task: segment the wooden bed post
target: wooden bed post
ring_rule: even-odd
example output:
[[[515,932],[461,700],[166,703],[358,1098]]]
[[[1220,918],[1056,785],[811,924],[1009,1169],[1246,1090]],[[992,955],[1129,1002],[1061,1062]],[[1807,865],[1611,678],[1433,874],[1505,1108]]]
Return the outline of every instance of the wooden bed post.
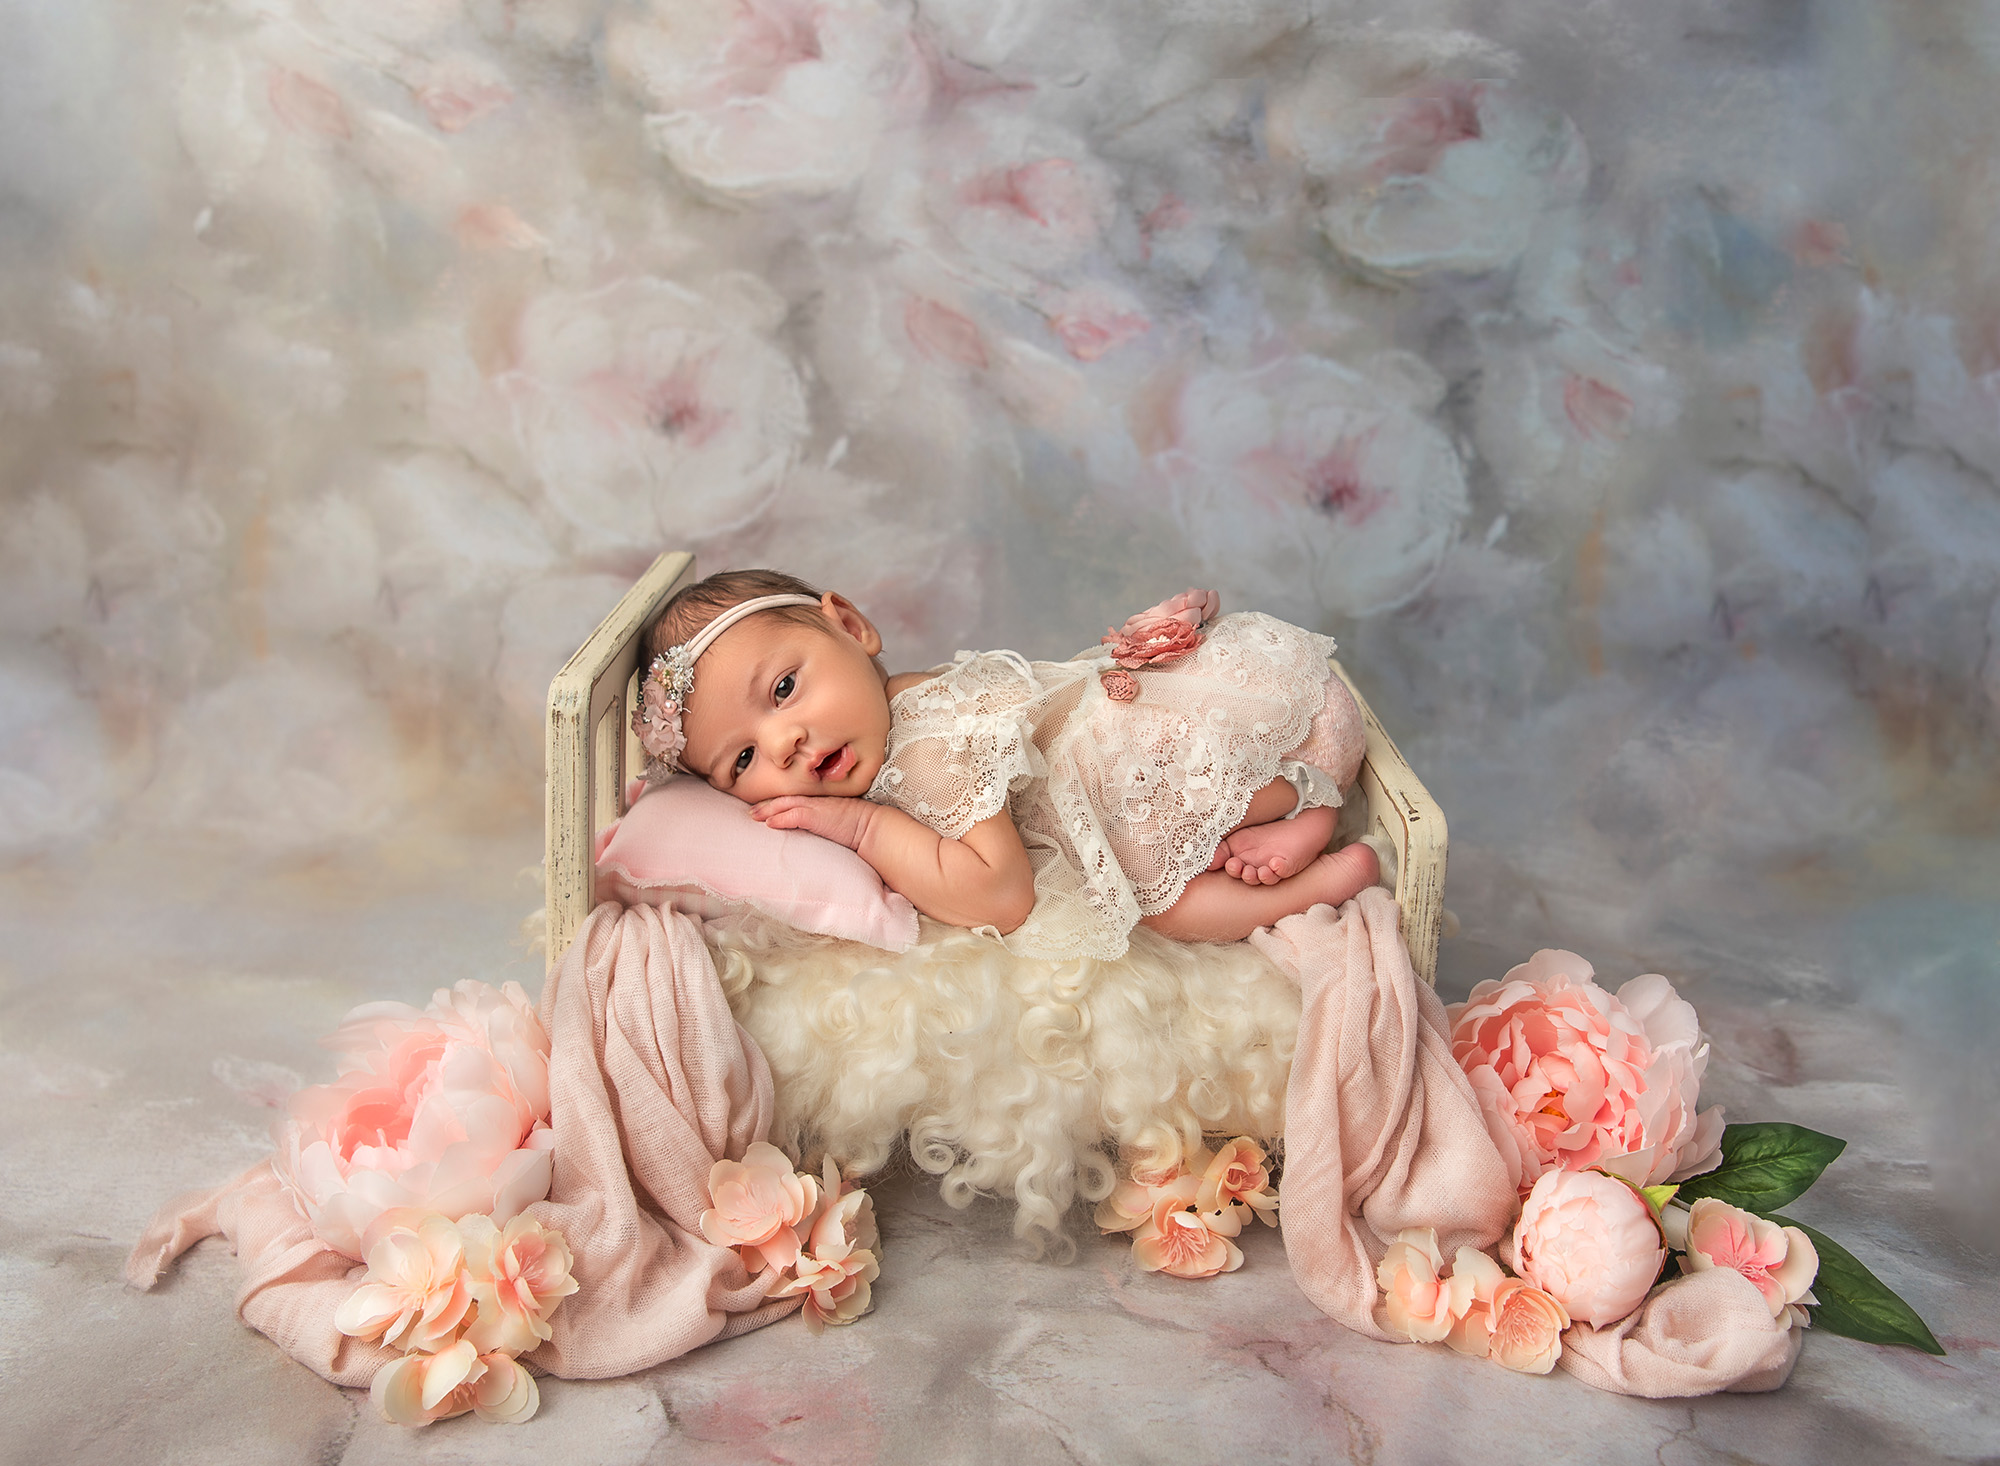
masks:
[[[593,842],[595,831],[622,815],[626,774],[639,772],[636,742],[628,735],[643,633],[674,592],[696,576],[692,554],[670,551],[659,556],[550,683],[546,737],[545,880],[547,934],[546,969],[554,970],[594,905]]]

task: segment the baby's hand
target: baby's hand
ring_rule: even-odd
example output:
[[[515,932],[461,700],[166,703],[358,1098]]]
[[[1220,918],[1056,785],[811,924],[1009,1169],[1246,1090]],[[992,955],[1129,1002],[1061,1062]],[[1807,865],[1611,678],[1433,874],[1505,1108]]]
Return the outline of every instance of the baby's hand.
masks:
[[[858,851],[879,807],[859,797],[786,795],[753,804],[752,816],[775,829],[800,829],[819,835]]]

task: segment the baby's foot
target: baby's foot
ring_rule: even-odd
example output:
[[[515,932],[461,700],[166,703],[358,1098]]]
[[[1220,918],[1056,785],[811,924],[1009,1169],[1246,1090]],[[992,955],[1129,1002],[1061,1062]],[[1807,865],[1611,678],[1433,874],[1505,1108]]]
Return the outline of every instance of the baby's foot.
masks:
[[[1252,885],[1273,885],[1305,869],[1323,850],[1331,834],[1335,816],[1331,809],[1304,810],[1296,818],[1240,828],[1226,838],[1217,856],[1227,853],[1222,865],[1228,874]]]
[[[1318,856],[1301,874],[1298,885],[1307,887],[1312,902],[1337,906],[1379,881],[1380,864],[1374,850],[1358,841]]]

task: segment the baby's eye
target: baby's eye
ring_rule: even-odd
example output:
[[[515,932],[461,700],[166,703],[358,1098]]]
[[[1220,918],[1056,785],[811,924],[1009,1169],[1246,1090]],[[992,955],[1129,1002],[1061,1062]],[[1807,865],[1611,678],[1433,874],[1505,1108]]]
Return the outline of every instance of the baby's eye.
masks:
[[[780,678],[774,689],[774,695],[776,700],[781,702],[791,695],[795,687],[795,678],[791,673]]]
[[[754,749],[746,746],[736,757],[732,769],[733,775],[740,775],[746,771],[751,764],[754,754]]]

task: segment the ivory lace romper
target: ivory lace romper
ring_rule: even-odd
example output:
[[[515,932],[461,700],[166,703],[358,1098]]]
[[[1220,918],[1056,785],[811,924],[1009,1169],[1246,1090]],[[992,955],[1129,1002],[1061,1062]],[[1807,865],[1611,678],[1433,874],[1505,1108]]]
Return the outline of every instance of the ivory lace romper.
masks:
[[[1017,825],[1034,871],[1036,902],[1028,920],[1004,940],[1016,954],[1054,959],[1120,957],[1139,918],[1170,908],[1192,877],[1206,870],[1224,835],[1241,822],[1256,791],[1281,776],[1299,788],[1304,806],[1337,806],[1358,772],[1364,744],[1358,708],[1328,665],[1333,640],[1258,613],[1233,613],[1213,621],[1196,651],[1175,663],[1139,669],[1137,700],[1121,704],[1106,696],[1099,675],[1113,664],[1101,646],[1064,662],[1031,662],[1012,652],[966,653],[892,699],[886,762],[866,797],[901,809],[949,839],[1007,807]]]

